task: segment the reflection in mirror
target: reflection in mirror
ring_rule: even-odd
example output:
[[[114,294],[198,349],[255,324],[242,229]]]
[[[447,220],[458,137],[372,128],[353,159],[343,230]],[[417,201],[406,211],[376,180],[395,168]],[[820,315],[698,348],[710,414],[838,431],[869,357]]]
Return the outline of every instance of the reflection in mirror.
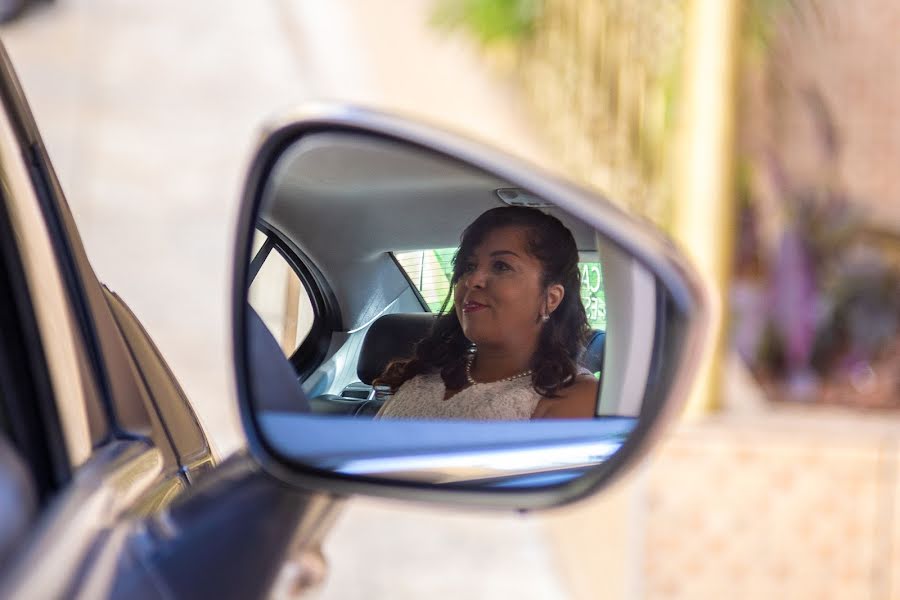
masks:
[[[622,445],[637,424],[648,383],[657,369],[666,295],[652,274],[628,253],[565,210],[500,177],[415,146],[363,133],[324,132],[305,135],[282,153],[265,185],[249,262],[248,313],[249,375],[258,424],[269,445],[283,456],[315,467],[394,478],[531,488],[564,481],[607,459]]]

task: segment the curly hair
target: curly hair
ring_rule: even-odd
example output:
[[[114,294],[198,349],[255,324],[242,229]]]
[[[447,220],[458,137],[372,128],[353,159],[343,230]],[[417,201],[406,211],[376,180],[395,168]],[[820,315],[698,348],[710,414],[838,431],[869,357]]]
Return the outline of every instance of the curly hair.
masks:
[[[466,363],[472,344],[465,336],[451,301],[454,287],[462,276],[467,260],[488,234],[497,229],[511,226],[522,227],[526,233],[526,249],[542,266],[541,284],[544,289],[556,284],[562,285],[565,291],[562,301],[542,328],[535,353],[531,362],[533,388],[544,397],[555,398],[558,391],[574,383],[577,372],[577,359],[583,349],[589,330],[585,309],[580,299],[581,281],[577,248],[572,234],[558,219],[535,208],[513,206],[490,209],[481,215],[463,231],[458,250],[454,257],[450,291],[429,334],[416,345],[413,357],[393,361],[375,381],[375,385],[387,386],[395,391],[405,382],[420,374],[439,372],[448,389],[459,389],[466,385]]]

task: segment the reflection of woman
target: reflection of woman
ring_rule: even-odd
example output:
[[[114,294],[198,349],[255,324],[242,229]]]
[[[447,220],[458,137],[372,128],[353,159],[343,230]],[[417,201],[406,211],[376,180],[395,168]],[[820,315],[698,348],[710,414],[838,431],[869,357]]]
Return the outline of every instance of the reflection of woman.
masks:
[[[454,263],[452,280],[454,309],[439,316],[430,335],[419,343],[412,358],[391,363],[374,384],[390,387],[394,392],[379,413],[379,417],[487,419],[588,418],[594,416],[599,382],[575,363],[589,329],[581,299],[577,248],[570,231],[557,219],[533,208],[501,207],[484,212],[464,231]]]

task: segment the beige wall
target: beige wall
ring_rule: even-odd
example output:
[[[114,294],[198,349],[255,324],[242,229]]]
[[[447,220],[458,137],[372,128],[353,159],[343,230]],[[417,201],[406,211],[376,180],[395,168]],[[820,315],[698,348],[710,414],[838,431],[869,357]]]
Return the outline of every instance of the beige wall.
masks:
[[[753,167],[753,190],[755,199],[765,204],[770,244],[778,229],[784,208],[770,164],[776,158],[785,172],[781,175],[792,187],[816,189],[831,185],[844,192],[859,211],[863,220],[875,227],[900,233],[900,182],[895,167],[900,161],[900,55],[897,51],[900,28],[900,3],[893,0],[876,0],[848,3],[835,0],[792,2],[793,10],[784,10],[771,29],[768,60],[756,54],[746,56],[742,92],[742,153]]]

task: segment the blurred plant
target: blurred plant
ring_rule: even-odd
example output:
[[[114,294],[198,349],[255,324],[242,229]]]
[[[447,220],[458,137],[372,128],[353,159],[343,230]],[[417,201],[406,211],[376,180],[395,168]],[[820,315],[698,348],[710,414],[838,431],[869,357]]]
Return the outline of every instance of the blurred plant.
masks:
[[[485,46],[500,41],[508,42],[521,40],[531,34],[541,8],[542,0],[439,0],[432,17],[433,24],[450,29],[465,29]]]
[[[774,153],[770,154],[766,169],[777,195],[785,208],[785,220],[774,249],[768,257],[758,239],[756,210],[745,172],[738,182],[742,204],[733,294],[735,317],[734,342],[738,351],[763,381],[780,382],[788,397],[809,399],[825,386],[849,382],[860,393],[860,373],[872,380],[883,370],[882,397],[863,403],[900,405],[900,377],[895,373],[900,357],[900,287],[900,256],[892,256],[888,247],[900,248],[896,240],[879,245],[853,204],[834,179],[841,141],[824,99],[812,89],[807,96],[823,166],[818,182],[799,184],[789,180]],[[836,401],[849,401],[845,394]]]
[[[751,51],[765,54],[776,36],[779,18],[783,14],[789,11],[791,15],[806,18],[819,19],[821,11],[817,0],[750,0],[745,4],[744,25],[744,41],[750,44]]]
[[[511,80],[522,93],[560,163],[571,177],[604,190],[609,196],[664,227],[671,226],[671,171],[668,167],[676,148],[674,131],[680,87],[681,60],[687,0],[606,0],[602,2],[561,0],[436,0],[431,23],[446,29],[461,30],[480,42],[484,61]]]
[[[829,278],[822,282],[828,301],[824,308],[823,320],[832,324],[817,337],[813,362],[825,368],[835,368],[848,373],[856,372],[887,348],[900,332],[900,270],[890,265],[886,258],[870,246],[858,246],[836,260]]]

